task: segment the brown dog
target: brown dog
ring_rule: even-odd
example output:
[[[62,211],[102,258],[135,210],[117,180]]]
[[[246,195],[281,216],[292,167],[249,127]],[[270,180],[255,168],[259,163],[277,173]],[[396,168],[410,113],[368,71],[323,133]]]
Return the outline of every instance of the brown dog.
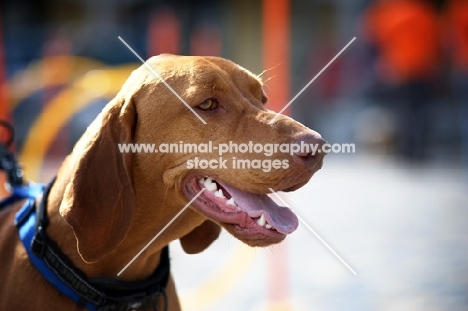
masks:
[[[188,161],[196,158],[211,160],[220,158],[216,151],[209,153],[120,153],[117,144],[130,143],[178,144],[182,142],[199,144],[211,141],[213,146],[229,143],[290,144],[310,143],[323,144],[320,135],[286,116],[279,116],[270,124],[276,113],[264,108],[266,100],[261,80],[236,64],[221,58],[209,57],[182,57],[165,55],[149,59],[148,64],[207,122],[206,126],[158,79],[144,65],[134,71],[118,94],[89,127],[62,166],[47,198],[47,210],[49,222],[46,232],[73,264],[90,278],[102,277],[131,281],[147,279],[160,263],[161,250],[171,241],[179,239],[186,253],[200,253],[218,237],[220,226],[250,246],[267,246],[281,241],[297,227],[297,219],[288,209],[277,206],[267,196],[271,188],[277,191],[291,191],[303,186],[322,165],[323,154],[314,155],[307,152],[282,153],[277,152],[270,156],[260,153],[241,153],[235,150],[222,155],[230,163],[233,157],[251,161],[279,160],[284,166],[267,171],[258,169],[195,168],[188,169]],[[30,262],[13,223],[14,215],[20,204],[0,212],[0,310],[79,310],[74,302],[61,294],[45,280]],[[203,188],[207,188],[119,277],[117,273]],[[166,291],[168,298],[168,311],[180,310],[173,280],[169,279]],[[164,303],[160,298],[158,310],[164,310]]]

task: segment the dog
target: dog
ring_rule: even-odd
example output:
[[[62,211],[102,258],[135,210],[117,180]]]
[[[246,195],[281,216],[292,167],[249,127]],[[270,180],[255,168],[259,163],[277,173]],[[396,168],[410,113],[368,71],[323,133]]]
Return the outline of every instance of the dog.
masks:
[[[122,284],[144,283],[167,260],[166,247],[171,241],[179,240],[185,252],[193,254],[203,251],[217,238],[222,228],[248,245],[263,247],[280,242],[298,226],[297,218],[289,209],[275,204],[267,195],[271,191],[293,191],[305,185],[322,165],[324,154],[299,151],[270,154],[229,150],[222,156],[226,159],[242,159],[248,161],[279,161],[271,171],[256,168],[188,167],[188,163],[196,158],[211,161],[219,158],[218,152],[120,152],[119,144],[152,143],[158,145],[185,142],[199,144],[211,142],[213,146],[224,144],[322,144],[326,143],[318,133],[284,115],[278,115],[265,107],[268,101],[261,79],[242,67],[226,59],[214,57],[159,55],[149,59],[146,63],[160,75],[159,79],[144,65],[134,71],[117,94],[86,130],[60,168],[54,181],[41,198],[32,201],[27,213],[46,214],[48,227],[39,229],[52,242],[78,275],[89,280],[89,284],[112,284],[113,280]],[[26,201],[21,200],[0,211],[0,310],[78,310],[91,301],[86,297],[73,301],[48,281],[31,262],[31,257],[18,235],[18,225],[25,217],[17,214]],[[159,310],[178,311],[180,307],[173,280],[168,271],[162,294],[154,302]],[[137,300],[133,303],[95,308],[101,310],[129,310],[152,309]],[[159,231],[159,236],[122,273],[117,275]],[[62,270],[60,263],[48,262],[49,269]],[[173,220],[174,216],[192,200],[191,205]],[[31,246],[36,255],[38,243],[33,239]],[[191,107],[191,112],[174,92]],[[48,257],[42,248],[39,256]]]

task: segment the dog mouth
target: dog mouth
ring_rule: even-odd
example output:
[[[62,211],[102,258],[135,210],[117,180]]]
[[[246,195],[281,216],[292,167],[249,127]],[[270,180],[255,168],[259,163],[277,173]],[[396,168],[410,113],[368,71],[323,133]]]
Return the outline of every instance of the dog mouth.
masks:
[[[196,176],[192,176],[186,179],[185,188],[186,195],[192,198],[203,189],[205,189],[194,202],[193,205],[197,210],[209,218],[219,223],[225,227],[234,226],[233,230],[226,229],[235,233],[245,232],[255,236],[266,236],[273,240],[282,240],[286,235],[295,231],[298,226],[298,218],[289,208],[277,205],[267,194],[257,194],[243,191],[228,184],[208,177]]]

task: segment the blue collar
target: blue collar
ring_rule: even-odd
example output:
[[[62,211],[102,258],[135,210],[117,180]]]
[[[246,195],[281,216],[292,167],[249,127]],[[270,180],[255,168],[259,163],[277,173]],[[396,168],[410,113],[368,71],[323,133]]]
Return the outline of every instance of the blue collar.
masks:
[[[116,310],[120,311],[145,309],[153,307],[156,311],[160,295],[164,297],[166,310],[167,308],[167,299],[165,291],[169,276],[170,269],[168,247],[163,248],[160,264],[151,277],[144,281],[134,282],[125,282],[104,278],[88,278],[82,271],[75,267],[67,257],[63,255],[56,244],[47,237],[45,230],[48,224],[46,205],[48,194],[52,184],[47,187],[40,185],[35,185],[18,188],[13,191],[16,199],[26,199],[27,201],[15,216],[15,225],[18,229],[20,238],[26,250],[32,264],[36,267],[46,280],[59,290],[63,294],[72,299],[81,308],[85,307],[90,310]],[[45,190],[41,203],[36,204],[36,198]],[[0,202],[0,207],[5,206],[4,202]],[[12,201],[11,196],[8,201]]]

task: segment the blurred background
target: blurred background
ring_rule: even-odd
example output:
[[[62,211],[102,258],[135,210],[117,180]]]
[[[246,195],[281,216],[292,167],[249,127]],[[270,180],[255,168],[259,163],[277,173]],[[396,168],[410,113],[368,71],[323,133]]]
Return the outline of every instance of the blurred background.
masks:
[[[303,225],[282,245],[263,249],[250,249],[226,234],[202,255],[185,255],[176,242],[172,246],[175,278],[186,310],[468,310],[468,192],[468,1],[464,0],[226,0],[222,1],[94,0],[3,0],[0,4],[0,119],[11,121],[16,129],[15,147],[29,179],[44,182],[50,180],[73,145],[102,108],[118,91],[130,72],[142,63],[117,39],[119,35],[144,58],[163,53],[191,55],[216,55],[230,59],[257,74],[263,73],[270,109],[279,111],[354,37],[358,37],[285,112],[318,132],[331,143],[356,143],[356,154],[328,154],[323,168],[304,189],[282,196],[359,274],[353,275]]]

